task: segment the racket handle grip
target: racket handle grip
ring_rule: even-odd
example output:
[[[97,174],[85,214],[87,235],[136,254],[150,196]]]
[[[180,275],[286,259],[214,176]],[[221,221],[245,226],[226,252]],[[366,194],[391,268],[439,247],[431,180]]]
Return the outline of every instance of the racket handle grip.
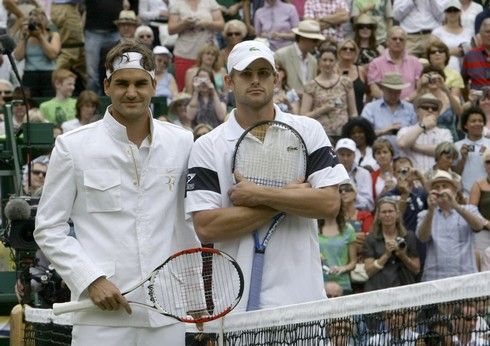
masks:
[[[64,303],[57,303],[53,304],[53,314],[56,315],[78,311],[92,308],[97,306],[89,299],[84,299],[86,300],[68,302]]]

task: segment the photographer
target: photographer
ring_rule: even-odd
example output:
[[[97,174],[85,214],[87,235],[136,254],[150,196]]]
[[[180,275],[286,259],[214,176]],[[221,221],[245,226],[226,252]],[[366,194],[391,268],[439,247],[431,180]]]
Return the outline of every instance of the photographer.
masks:
[[[193,80],[193,91],[191,99],[187,107],[187,117],[192,121],[193,127],[202,123],[207,124],[214,128],[224,121],[226,114],[226,106],[219,96],[214,83],[214,75],[210,70],[199,68]]]
[[[365,261],[365,268],[369,278],[364,287],[366,292],[381,289],[400,286],[410,284],[415,282],[415,276],[420,270],[420,260],[417,252],[415,235],[411,232],[407,232],[403,224],[399,208],[397,199],[393,197],[383,197],[377,201],[372,232],[366,238],[363,250]]]
[[[427,244],[427,254],[423,271],[422,282],[473,273],[477,272],[474,232],[480,231],[483,227],[488,228],[488,222],[480,214],[476,206],[472,205],[460,205],[456,199],[457,193],[460,188],[460,182],[448,172],[439,169],[434,175],[428,186],[429,192],[428,201],[428,209],[419,213],[416,234],[419,240]]]
[[[398,198],[400,213],[402,214],[404,226],[410,231],[415,232],[417,224],[417,216],[419,212],[427,208],[427,194],[424,188],[425,184],[424,178],[421,172],[413,168],[412,163],[407,157],[399,157],[394,160],[393,165],[393,169],[396,182],[396,186],[380,197],[391,196]]]
[[[25,68],[22,80],[24,86],[30,88],[32,97],[52,97],[56,94],[49,82],[53,71],[56,67],[56,60],[61,50],[60,36],[53,25],[49,23],[45,13],[41,8],[35,8],[29,13],[29,17],[24,22],[20,30],[20,39],[13,53],[15,59],[19,61],[25,59]]]
[[[482,158],[483,154],[487,148],[490,148],[490,139],[483,136],[483,130],[487,120],[485,113],[480,108],[470,107],[464,111],[461,117],[461,128],[466,134],[465,138],[455,143],[455,145],[459,153],[458,160],[454,168],[455,172],[461,175],[461,180],[463,189],[465,196],[469,195],[473,183],[486,175],[484,164]]]

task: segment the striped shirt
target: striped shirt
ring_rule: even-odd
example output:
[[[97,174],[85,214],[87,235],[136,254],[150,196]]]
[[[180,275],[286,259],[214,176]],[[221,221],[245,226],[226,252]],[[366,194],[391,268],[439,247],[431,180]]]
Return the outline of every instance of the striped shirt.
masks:
[[[474,49],[473,49],[466,54],[463,61],[462,75],[465,81],[470,80],[471,83],[470,88],[473,89],[480,89],[485,86],[490,86],[490,57],[484,47],[479,47]]]

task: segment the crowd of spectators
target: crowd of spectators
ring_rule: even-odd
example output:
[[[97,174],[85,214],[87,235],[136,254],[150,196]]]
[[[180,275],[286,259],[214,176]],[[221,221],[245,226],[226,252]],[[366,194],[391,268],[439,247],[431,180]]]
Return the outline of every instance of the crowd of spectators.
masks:
[[[341,162],[350,174],[350,181],[339,187],[342,204],[337,220],[322,220],[319,229],[325,282],[336,295],[383,288],[490,269],[490,129],[490,1],[446,0],[302,0],[147,0],[143,1],[97,0],[4,0],[0,7],[0,30],[11,35],[17,43],[13,56],[19,66],[33,121],[54,123],[57,133],[75,129],[99,118],[96,111],[103,95],[104,61],[108,50],[119,42],[134,39],[152,48],[156,63],[157,96],[166,98],[167,112],[152,115],[194,131],[196,140],[223,122],[234,105],[234,95],[227,90],[225,81],[227,57],[234,45],[246,39],[261,40],[274,51],[278,76],[273,98],[282,110],[317,119],[323,125]],[[0,58],[0,106],[11,101],[15,131],[26,121],[25,105],[7,57]],[[33,181],[40,182],[45,174],[34,162]]]

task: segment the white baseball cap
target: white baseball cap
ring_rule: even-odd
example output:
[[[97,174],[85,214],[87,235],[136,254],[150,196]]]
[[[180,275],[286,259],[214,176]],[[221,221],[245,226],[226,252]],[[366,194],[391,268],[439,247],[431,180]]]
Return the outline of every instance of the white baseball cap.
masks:
[[[160,46],[158,45],[153,48],[153,53],[156,55],[160,54],[172,56],[171,52],[164,46]]]
[[[353,151],[351,152],[355,152],[357,148],[356,144],[352,139],[348,138],[342,138],[337,141],[337,143],[335,149],[337,151],[342,148],[343,148]]]
[[[275,67],[274,54],[264,43],[254,40],[250,40],[246,41],[243,41],[235,45],[228,57],[227,66],[228,74],[234,69],[238,71],[242,71],[243,70],[254,61],[261,58],[269,62],[275,71]]]

